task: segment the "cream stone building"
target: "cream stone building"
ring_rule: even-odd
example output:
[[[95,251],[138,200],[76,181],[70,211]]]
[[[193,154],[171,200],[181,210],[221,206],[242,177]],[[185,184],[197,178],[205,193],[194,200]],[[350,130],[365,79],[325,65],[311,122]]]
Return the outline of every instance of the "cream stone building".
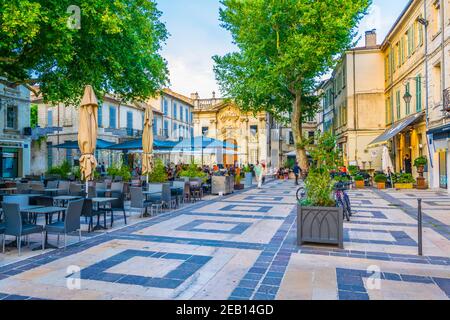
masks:
[[[365,46],[354,48],[345,52],[332,74],[332,78],[323,84],[324,97],[323,106],[323,130],[334,132],[337,138],[338,146],[342,153],[345,166],[354,165],[364,170],[381,170],[381,147],[368,148],[369,143],[377,138],[385,130],[384,115],[384,87],[383,60],[379,45],[377,45],[376,32],[373,30],[366,33]],[[332,119],[332,129],[330,124]]]
[[[269,115],[263,111],[255,115],[250,112],[242,112],[233,102],[218,98],[216,98],[213,92],[213,97],[209,99],[200,99],[198,94],[192,94],[191,99],[194,105],[193,117],[194,131],[194,136],[205,136],[236,145],[236,148],[229,154],[208,158],[209,164],[218,163],[216,164],[230,165],[237,164],[241,165],[250,164],[256,164],[257,161],[267,163],[270,167],[270,146],[269,148],[270,136]]]

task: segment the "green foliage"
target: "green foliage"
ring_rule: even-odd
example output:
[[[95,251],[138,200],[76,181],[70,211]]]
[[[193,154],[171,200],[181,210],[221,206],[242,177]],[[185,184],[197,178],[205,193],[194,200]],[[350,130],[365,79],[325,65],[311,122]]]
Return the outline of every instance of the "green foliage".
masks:
[[[414,162],[414,165],[416,168],[420,166],[426,166],[428,162],[427,158],[423,156],[416,158]]]
[[[154,183],[162,183],[167,182],[168,178],[166,170],[164,164],[162,160],[158,158],[154,160],[154,167],[152,172],[148,175],[149,177],[149,182]]]
[[[121,164],[120,165],[114,166],[109,167],[107,170],[107,174],[110,176],[115,177],[119,177],[119,176],[123,178],[123,181],[130,181],[132,176],[131,171],[131,170],[128,166]]]
[[[375,174],[374,181],[377,183],[385,183],[387,180],[387,176],[383,174],[377,174],[376,176]]]
[[[72,170],[71,166],[68,161],[63,161],[60,166],[54,166],[50,168],[47,172],[47,174],[51,175],[52,174],[56,175],[60,175],[62,179],[67,179],[69,174],[71,174]]]
[[[252,171],[251,167],[249,165],[245,165],[242,170],[244,173],[251,173]]]
[[[33,129],[37,127],[38,123],[38,106],[35,104],[31,104],[30,109],[30,125]]]
[[[160,21],[161,14],[155,0],[75,0],[0,0],[0,77],[4,77],[13,85],[27,85],[38,84],[43,96],[44,101],[78,103],[86,84],[91,84],[100,97],[104,92],[113,92],[128,100],[136,98],[144,99],[153,95],[167,84],[167,69],[166,62],[159,53],[168,36],[165,25]],[[81,12],[81,24],[79,29],[69,28],[68,24],[74,16],[68,9],[72,5],[77,5]]]
[[[286,168],[293,169],[295,164],[295,159],[289,158],[288,159],[284,164],[285,169]]]
[[[336,171],[340,163],[340,157],[339,153],[336,149],[336,140],[334,136],[329,133],[325,133],[317,137],[317,144],[308,146],[309,151],[313,161],[313,163],[309,171],[308,176],[305,182],[306,194],[306,199],[301,203],[302,205],[317,206],[335,206],[335,201],[333,195],[335,181],[331,176],[329,172]]]
[[[240,185],[241,183],[241,176],[239,175],[235,175],[235,185]]]
[[[364,181],[364,177],[362,175],[358,174],[357,174],[353,177],[355,181]]]
[[[223,7],[220,11],[221,26],[231,33],[234,42],[239,50],[221,57],[217,56],[213,57],[215,63],[214,70],[219,84],[223,93],[234,100],[245,110],[256,112],[264,110],[270,112],[277,117],[293,111],[294,98],[300,98],[302,106],[300,113],[301,119],[314,114],[318,104],[318,97],[312,94],[314,90],[316,77],[325,72],[334,66],[336,56],[351,46],[355,28],[370,4],[371,0],[348,0],[292,1],[256,0],[251,1],[233,0],[222,0]]]
[[[72,170],[72,174],[73,174],[76,180],[81,180],[81,171],[79,166],[74,166]]]
[[[348,176],[339,175],[335,175],[333,179],[336,182],[349,182],[349,180]]]
[[[187,168],[183,169],[180,173],[180,177],[195,178],[202,178],[206,176],[206,172],[205,174],[194,162],[191,162]]]
[[[360,169],[356,166],[351,165],[353,166],[348,166],[348,171],[351,176],[355,176],[358,172],[359,170]]]
[[[393,174],[392,177],[394,184],[397,183],[414,183],[417,181],[413,178],[412,174],[406,173],[400,173],[396,174]]]

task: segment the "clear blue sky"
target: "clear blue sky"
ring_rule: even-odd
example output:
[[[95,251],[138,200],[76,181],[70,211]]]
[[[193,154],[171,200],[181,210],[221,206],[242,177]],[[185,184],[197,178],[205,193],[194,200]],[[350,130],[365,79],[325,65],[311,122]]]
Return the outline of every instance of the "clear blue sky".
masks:
[[[231,37],[228,32],[220,27],[219,16],[219,0],[156,0],[159,8],[163,13],[162,19],[166,24],[170,36],[162,53],[169,63],[171,85],[172,89],[185,95],[198,91],[201,97],[210,97],[213,90],[219,92],[212,69],[213,65],[211,57],[216,54],[221,55],[233,51],[234,47],[231,42]],[[368,16],[360,23],[359,31],[362,35],[366,30],[377,29],[378,37],[378,43],[382,41],[392,25],[408,2],[408,0],[373,0],[373,5]]]

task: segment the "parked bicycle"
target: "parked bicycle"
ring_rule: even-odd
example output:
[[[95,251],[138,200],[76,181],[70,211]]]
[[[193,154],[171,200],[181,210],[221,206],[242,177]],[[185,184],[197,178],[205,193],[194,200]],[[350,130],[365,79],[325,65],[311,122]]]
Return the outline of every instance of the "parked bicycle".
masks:
[[[343,209],[344,218],[348,221],[350,221],[350,216],[351,218],[352,214],[350,199],[346,191],[351,183],[352,182],[337,182],[335,186],[335,197],[337,206],[342,207]]]

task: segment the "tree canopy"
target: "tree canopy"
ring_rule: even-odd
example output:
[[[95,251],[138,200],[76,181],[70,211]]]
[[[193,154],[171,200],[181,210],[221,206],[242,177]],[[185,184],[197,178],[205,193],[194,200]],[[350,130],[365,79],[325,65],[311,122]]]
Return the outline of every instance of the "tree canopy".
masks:
[[[91,84],[97,93],[111,92],[119,95],[128,100],[148,98],[168,83],[166,62],[159,53],[168,35],[165,25],[160,20],[161,13],[157,8],[154,0],[0,0],[0,80],[9,85],[39,86],[39,90],[45,101],[76,103],[81,97],[85,85]],[[76,11],[71,11],[74,5],[80,9],[79,20]]]
[[[337,56],[350,46],[355,35],[355,28],[370,4],[372,0],[246,0],[221,0],[223,7],[219,12],[223,27],[231,32],[233,40],[239,50],[221,57],[217,56],[213,57],[215,64],[214,70],[222,92],[227,96],[234,99],[242,108],[252,110],[266,110],[277,116],[284,113],[290,114],[295,138],[298,150],[302,149],[303,163],[305,167],[306,155],[301,144],[301,124],[305,116],[313,114],[317,102],[313,94],[316,79],[334,65]]]

